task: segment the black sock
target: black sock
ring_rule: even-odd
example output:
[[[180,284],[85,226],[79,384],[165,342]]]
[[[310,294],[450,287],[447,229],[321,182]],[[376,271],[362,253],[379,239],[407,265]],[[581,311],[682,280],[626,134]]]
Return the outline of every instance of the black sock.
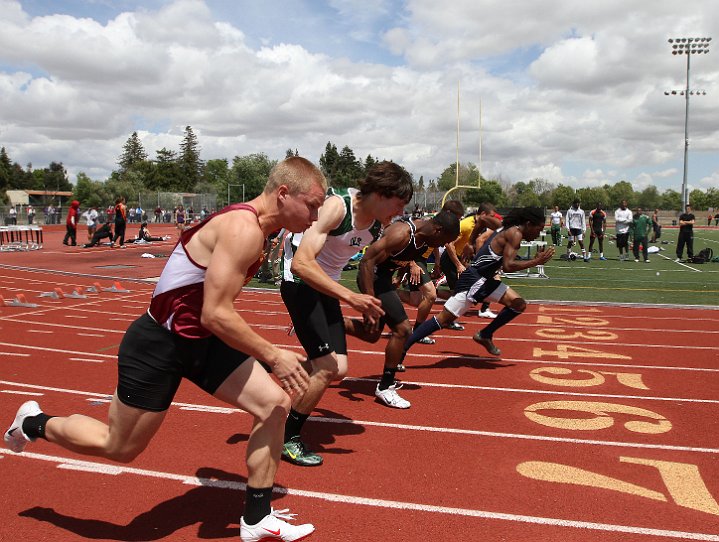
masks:
[[[410,336],[407,340],[404,347],[405,353],[413,344],[422,339],[441,329],[441,325],[437,321],[436,317],[432,317],[415,328]]]
[[[28,417],[23,421],[22,428],[23,433],[30,438],[34,439],[39,438],[45,438],[45,432],[47,421],[54,416],[49,416],[44,413],[41,413],[35,416]]]
[[[506,306],[493,321],[480,331],[479,336],[486,339],[491,339],[495,331],[521,314],[521,312],[518,312]]]
[[[485,312],[490,309],[490,304],[486,302],[482,303],[482,304],[479,312]]]
[[[379,384],[379,390],[386,390],[395,383],[396,367],[385,367],[381,380]]]
[[[286,421],[284,437],[285,442],[289,441],[292,437],[299,436],[303,426],[310,414],[302,414],[291,408]]]
[[[244,519],[245,523],[249,525],[254,525],[260,522],[263,518],[271,513],[271,505],[272,487],[264,488],[253,488],[248,485],[246,489],[246,493]]]

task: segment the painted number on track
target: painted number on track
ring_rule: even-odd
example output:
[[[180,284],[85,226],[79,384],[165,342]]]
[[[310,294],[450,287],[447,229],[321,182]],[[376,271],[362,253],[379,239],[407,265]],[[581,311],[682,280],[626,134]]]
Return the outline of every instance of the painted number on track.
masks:
[[[534,380],[538,382],[550,385],[564,387],[575,387],[579,388],[600,386],[606,382],[606,376],[611,376],[615,377],[619,383],[630,388],[648,390],[649,388],[643,383],[641,374],[635,373],[626,373],[605,371],[577,370],[555,367],[541,367],[535,369],[530,372],[530,377]],[[578,375],[573,378],[561,378],[559,377],[573,375]]]

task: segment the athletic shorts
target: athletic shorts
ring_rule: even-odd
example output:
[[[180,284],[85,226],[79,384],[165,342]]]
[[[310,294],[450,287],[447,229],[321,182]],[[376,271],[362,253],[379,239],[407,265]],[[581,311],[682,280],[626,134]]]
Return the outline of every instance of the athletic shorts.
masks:
[[[591,230],[590,234],[591,238],[594,238],[603,239],[605,234],[604,233],[604,232],[600,230],[596,231],[595,230]]]
[[[419,291],[423,285],[432,281],[429,273],[427,267],[427,261],[415,261],[416,265],[422,269],[422,273],[420,275],[420,283],[416,284],[409,283],[409,292]],[[409,279],[409,275],[407,278]]]
[[[385,313],[381,318],[379,324],[380,330],[386,324],[393,328],[408,319],[403,303],[400,299],[396,289],[392,283],[392,272],[383,272],[379,274],[375,274],[374,283],[374,296],[380,300],[382,308]]]
[[[242,363],[250,359],[249,355],[231,348],[214,336],[197,339],[184,338],[161,326],[146,313],[130,325],[119,347],[117,397],[126,405],[150,411],[160,412],[168,409],[183,377],[189,380],[212,395]]]
[[[569,236],[574,239],[572,240],[582,241],[583,239],[583,230],[579,228],[572,228],[570,229],[569,230]]]
[[[292,281],[282,280],[280,291],[284,302],[290,315],[297,337],[308,355],[308,359],[315,359],[333,352],[346,355],[347,351],[345,328],[339,301],[315,290],[305,283],[296,283]]]
[[[445,302],[444,308],[457,317],[464,315],[471,307],[481,302],[499,302],[502,297],[509,287],[497,279],[479,276],[475,282],[467,289],[461,289]],[[460,278],[465,278],[465,271]]]
[[[458,276],[456,267],[450,258],[446,249],[440,258],[440,267],[445,276],[447,285],[453,292],[456,288],[457,280]]]
[[[617,248],[624,248],[628,247],[628,241],[629,233],[627,232],[625,233],[617,233],[616,238],[616,244]]]

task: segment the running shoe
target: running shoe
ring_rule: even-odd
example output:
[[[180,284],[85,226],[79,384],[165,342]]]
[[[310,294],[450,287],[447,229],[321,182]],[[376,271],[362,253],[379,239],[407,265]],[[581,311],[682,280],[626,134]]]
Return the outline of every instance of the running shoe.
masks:
[[[491,319],[495,319],[498,315],[489,309],[488,309],[484,311],[478,311],[478,317],[483,318]]]
[[[300,436],[296,436],[284,443],[282,453],[282,458],[293,464],[301,466],[318,466],[322,464],[323,458],[319,455],[314,453],[307,449],[305,445],[301,440]]]
[[[485,338],[481,336],[479,332],[473,336],[473,340],[484,347],[489,353],[495,356],[500,356],[501,352],[494,344],[490,338]]]
[[[452,322],[446,326],[446,329],[457,331],[460,331],[464,330],[464,326],[463,326],[455,321],[456,322]]]
[[[606,257],[602,256],[601,255],[599,259],[602,261],[606,261],[607,259]]]
[[[36,416],[42,413],[38,403],[34,401],[28,401],[21,405],[12,424],[5,433],[4,438],[7,448],[16,453],[22,452],[28,443],[36,440],[29,437],[23,432],[22,427],[24,420],[29,417]]]
[[[270,514],[266,516],[258,523],[254,525],[247,525],[244,520],[244,517],[241,518],[240,537],[242,542],[281,541],[288,542],[297,541],[305,538],[315,531],[315,527],[311,524],[293,525],[284,520],[291,521],[295,519],[296,514],[289,513],[289,509],[277,510],[273,509]]]
[[[383,403],[388,406],[393,408],[404,409],[410,408],[411,404],[410,402],[400,397],[396,390],[397,388],[397,383],[396,383],[381,391],[378,384],[375,391],[375,396]]]
[[[436,342],[435,340],[428,336],[416,341],[419,343],[429,345],[435,344]]]

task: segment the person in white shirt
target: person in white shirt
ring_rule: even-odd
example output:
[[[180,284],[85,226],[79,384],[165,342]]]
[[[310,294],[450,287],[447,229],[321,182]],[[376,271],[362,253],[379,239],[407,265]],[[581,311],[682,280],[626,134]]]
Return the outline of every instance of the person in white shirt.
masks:
[[[90,208],[83,213],[82,216],[86,220],[87,228],[88,242],[91,242],[93,236],[97,228],[98,214],[96,208]]]
[[[550,215],[550,229],[552,240],[554,246],[561,246],[561,229],[564,225],[563,215],[559,209],[559,207],[555,205],[554,210]]]
[[[580,206],[580,199],[575,199],[567,212],[565,221],[568,232],[567,257],[568,259],[571,252],[571,248],[575,242],[579,244],[582,252],[582,257],[585,262],[589,261],[583,241],[583,235],[586,228],[586,218],[584,210]]]
[[[616,236],[616,242],[619,253],[619,261],[625,261],[628,256],[628,244],[629,230],[634,217],[632,211],[628,208],[626,200],[622,200],[619,208],[615,212]]]

